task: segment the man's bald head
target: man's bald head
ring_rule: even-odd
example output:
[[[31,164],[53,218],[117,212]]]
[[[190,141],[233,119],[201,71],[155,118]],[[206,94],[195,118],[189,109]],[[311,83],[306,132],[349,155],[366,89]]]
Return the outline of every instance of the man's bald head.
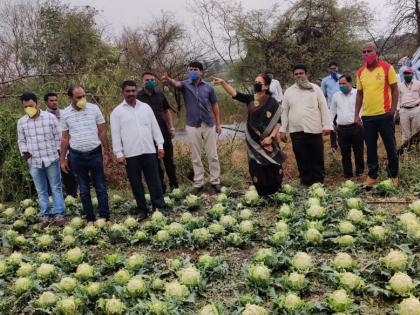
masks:
[[[363,50],[372,50],[376,52],[377,51],[377,47],[375,43],[373,42],[368,42],[363,45]]]

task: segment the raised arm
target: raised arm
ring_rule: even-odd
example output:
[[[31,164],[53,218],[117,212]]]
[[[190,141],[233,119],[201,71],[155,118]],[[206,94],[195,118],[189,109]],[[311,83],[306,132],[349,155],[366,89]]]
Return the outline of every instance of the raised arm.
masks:
[[[220,78],[215,77],[211,77],[213,78],[213,84],[216,86],[221,85],[227,93],[233,97],[234,97],[237,95],[237,91],[230,85],[224,80]]]
[[[161,77],[161,81],[164,83],[168,84],[173,87],[177,89],[181,89],[182,87],[182,82],[177,80],[172,79],[169,75],[165,74],[165,75]]]

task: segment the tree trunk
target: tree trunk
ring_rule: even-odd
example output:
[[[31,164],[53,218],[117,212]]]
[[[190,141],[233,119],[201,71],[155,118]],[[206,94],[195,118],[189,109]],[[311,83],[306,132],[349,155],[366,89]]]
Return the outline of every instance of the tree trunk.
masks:
[[[420,0],[415,0],[415,13],[416,19],[417,31],[416,35],[417,41],[417,46],[420,46]]]

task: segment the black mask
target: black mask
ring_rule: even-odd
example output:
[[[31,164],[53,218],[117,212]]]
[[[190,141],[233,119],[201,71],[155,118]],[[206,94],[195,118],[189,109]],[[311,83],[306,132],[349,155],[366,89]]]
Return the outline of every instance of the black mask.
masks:
[[[262,84],[258,83],[255,83],[254,85],[254,89],[255,93],[261,92],[262,90]]]

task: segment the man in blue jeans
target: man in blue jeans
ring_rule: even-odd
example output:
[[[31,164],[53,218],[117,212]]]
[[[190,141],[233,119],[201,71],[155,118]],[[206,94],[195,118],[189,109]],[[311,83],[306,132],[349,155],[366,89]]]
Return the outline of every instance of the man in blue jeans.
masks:
[[[60,127],[57,118],[53,115],[47,112],[40,110],[37,97],[34,93],[27,92],[22,94],[20,98],[22,102],[24,110],[26,114],[18,120],[18,144],[21,155],[28,163],[30,173],[33,179],[38,196],[42,219],[41,224],[41,228],[45,228],[50,225],[63,226],[66,222],[64,215],[64,202],[62,190],[58,151],[60,146]],[[49,201],[48,184],[53,196],[53,200],[54,212],[51,211]]]
[[[60,157],[61,169],[65,172],[69,172],[69,166],[65,156],[69,152],[68,158],[79,186],[81,200],[88,224],[92,224],[96,219],[93,209],[90,191],[90,182],[91,180],[95,189],[99,205],[99,216],[107,220],[108,226],[112,225],[110,219],[110,213],[104,173],[104,164],[107,165],[110,160],[110,154],[106,134],[106,129],[105,120],[98,106],[94,104],[87,103],[85,91],[81,86],[76,85],[70,87],[68,91],[68,96],[70,100],[71,104],[61,112],[62,135]]]
[[[157,152],[158,158],[163,158],[164,154],[163,143],[164,145],[164,139],[159,125],[152,109],[149,105],[136,99],[137,90],[137,86],[134,81],[128,80],[123,82],[122,87],[122,92],[125,100],[115,108],[111,114],[111,126],[113,149],[119,163],[126,166],[127,175],[137,204],[139,219],[145,219],[149,213],[146,203],[142,181],[142,175],[144,175],[150,194],[153,209],[166,210],[166,205],[164,200],[162,186],[159,174]]]

